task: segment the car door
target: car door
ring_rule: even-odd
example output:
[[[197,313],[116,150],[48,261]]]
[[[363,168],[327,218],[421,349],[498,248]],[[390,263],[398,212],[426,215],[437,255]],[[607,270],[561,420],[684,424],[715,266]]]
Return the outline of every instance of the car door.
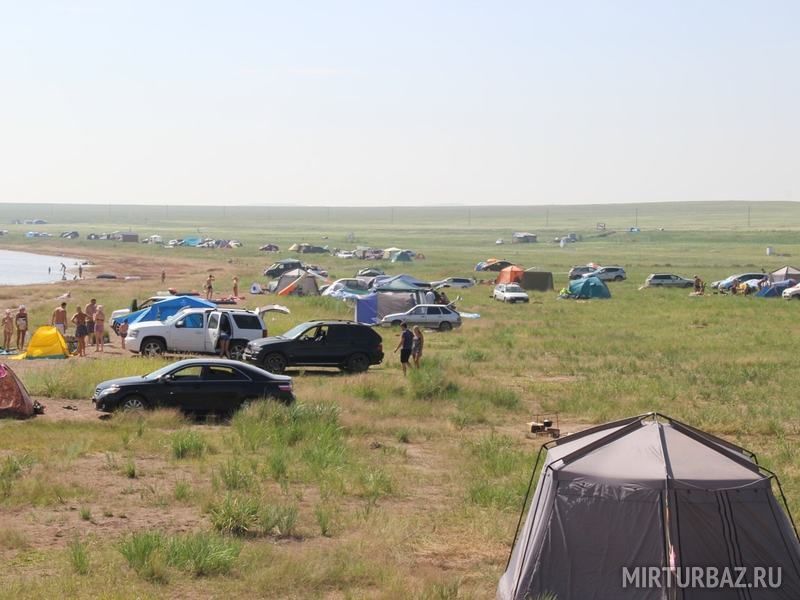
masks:
[[[430,306],[426,308],[426,321],[425,325],[429,327],[438,327],[442,319],[442,311],[440,307]]]
[[[418,325],[425,325],[427,321],[427,313],[424,307],[418,306],[411,310],[406,316],[405,321],[409,326]]]
[[[202,396],[203,406],[202,410],[210,412],[229,412],[235,410],[247,399],[255,399],[261,395],[261,391],[255,389],[250,378],[239,369],[226,365],[209,364],[204,366],[202,374],[204,392]]]
[[[320,343],[323,342],[327,334],[327,327],[322,325],[314,325],[305,331],[296,338],[291,346],[289,360],[290,364],[302,365],[317,364]]]
[[[324,348],[319,359],[319,364],[342,364],[349,355],[352,348],[348,334],[349,330],[347,325],[328,325],[328,332],[324,344]]]
[[[222,320],[223,314],[217,311],[213,311],[208,316],[207,327],[206,325],[204,336],[204,351],[208,353],[215,353],[217,346],[220,332],[222,328]]]
[[[205,348],[204,323],[204,315],[201,313],[191,313],[178,318],[173,325],[172,335],[170,337],[170,350],[174,350],[186,352],[203,352]]]
[[[195,364],[178,368],[167,375],[162,381],[163,389],[161,405],[169,406],[191,411],[204,409],[206,402],[204,397],[205,391],[202,375],[203,365]]]

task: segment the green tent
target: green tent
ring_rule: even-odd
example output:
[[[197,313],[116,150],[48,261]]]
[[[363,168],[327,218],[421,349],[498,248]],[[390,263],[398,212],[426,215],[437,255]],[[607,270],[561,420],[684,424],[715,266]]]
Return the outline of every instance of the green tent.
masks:
[[[587,277],[574,280],[570,282],[569,287],[570,296],[575,298],[582,299],[600,298],[603,299],[611,297],[610,291],[603,281],[596,277]]]

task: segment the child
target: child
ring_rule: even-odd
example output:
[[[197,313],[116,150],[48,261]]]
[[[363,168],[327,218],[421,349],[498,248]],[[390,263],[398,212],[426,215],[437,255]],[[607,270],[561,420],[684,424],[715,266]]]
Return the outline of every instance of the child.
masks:
[[[128,323],[123,321],[118,328],[118,334],[121,339],[121,347],[123,350],[126,349],[125,344],[125,338],[128,332]]]

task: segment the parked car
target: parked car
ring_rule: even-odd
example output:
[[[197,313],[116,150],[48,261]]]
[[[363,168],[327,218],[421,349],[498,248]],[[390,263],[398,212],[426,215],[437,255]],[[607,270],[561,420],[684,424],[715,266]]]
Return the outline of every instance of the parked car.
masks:
[[[765,273],[758,272],[756,273],[745,273],[737,275],[734,275],[722,280],[712,282],[711,287],[714,289],[726,290],[731,288],[732,286],[741,284],[743,282],[755,279],[762,279],[767,276]]]
[[[264,274],[267,277],[276,278],[289,271],[304,267],[303,263],[296,259],[286,259],[278,261],[265,269]]]
[[[370,327],[359,323],[348,321],[325,320],[306,322],[298,325],[281,335],[268,337],[248,343],[243,356],[244,360],[256,364],[273,373],[282,373],[287,367],[302,366],[314,366],[337,367],[347,371],[356,372],[366,371],[370,365],[380,364],[383,359],[382,337]]]
[[[670,274],[650,274],[646,279],[645,284],[646,286],[655,287],[668,287],[691,288],[693,287],[694,283],[693,279],[689,279],[678,275]]]
[[[568,274],[569,279],[572,280],[581,278],[581,276],[587,273],[594,271],[596,268],[591,266],[583,265],[578,265],[571,268]]]
[[[461,326],[461,317],[458,312],[444,305],[428,304],[420,304],[403,313],[396,313],[387,315],[380,321],[380,325],[385,326],[398,326],[404,323],[410,326],[418,325],[424,327],[438,329],[442,331],[448,331],[455,327]]]
[[[794,299],[800,299],[800,284],[787,288],[782,293],[782,297],[787,300]]]
[[[621,281],[627,278],[624,268],[616,266],[609,266],[605,267],[602,267],[584,274],[580,277],[586,278],[591,277],[596,277],[604,281]]]
[[[529,296],[518,284],[514,283],[510,284],[500,284],[496,285],[492,295],[494,299],[508,303],[516,303],[520,302],[527,303],[529,302]]]
[[[247,343],[252,340],[266,336],[267,330],[262,318],[256,313],[244,310],[229,309],[187,308],[162,321],[143,321],[130,326],[125,341],[126,348],[132,352],[150,356],[157,356],[167,352],[184,352],[212,354],[218,352],[218,340],[221,332],[227,332],[230,337],[229,347],[230,357],[237,359],[241,358]]]
[[[449,277],[442,280],[430,282],[432,288],[441,287],[464,288],[473,287],[476,283],[475,278],[453,277]]]
[[[335,254],[336,257],[346,259],[353,259],[355,258],[355,254],[353,251],[341,250]]]
[[[102,382],[96,388],[91,400],[98,411],[109,412],[119,409],[139,409],[161,407],[173,407],[192,412],[215,412],[230,413],[240,408],[243,403],[270,397],[288,404],[294,401],[292,378],[286,376],[269,373],[260,368],[237,361],[217,359],[189,359],[173,363],[146,375],[114,379]]]

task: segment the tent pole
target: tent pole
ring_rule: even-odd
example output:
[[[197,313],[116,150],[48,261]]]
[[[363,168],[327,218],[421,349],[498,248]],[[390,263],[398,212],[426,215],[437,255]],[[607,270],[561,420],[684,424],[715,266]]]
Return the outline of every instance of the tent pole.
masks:
[[[546,444],[541,446],[537,454],[537,458],[530,478],[522,508],[516,528],[514,537],[511,546],[506,566],[507,571],[516,542],[526,508],[526,507],[530,494],[542,453],[546,446]]]

